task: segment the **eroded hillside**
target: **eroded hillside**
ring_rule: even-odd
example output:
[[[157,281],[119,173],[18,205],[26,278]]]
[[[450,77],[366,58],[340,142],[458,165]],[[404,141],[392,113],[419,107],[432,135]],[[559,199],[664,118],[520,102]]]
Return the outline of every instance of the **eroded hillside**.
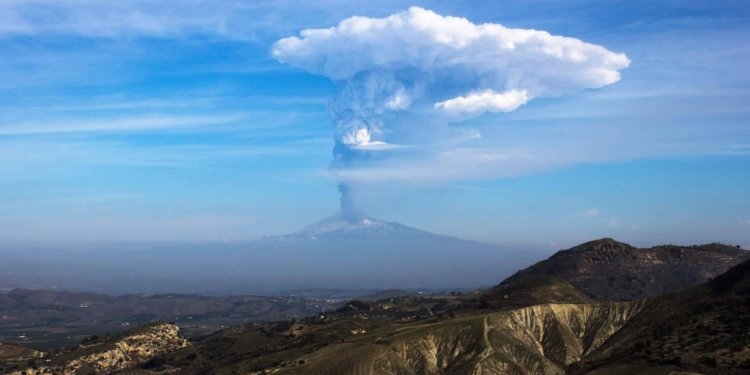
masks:
[[[127,369],[146,362],[157,356],[190,346],[189,342],[179,333],[179,329],[174,324],[157,323],[143,326],[136,329],[82,345],[71,350],[46,355],[40,354],[34,356],[40,359],[30,361],[26,363],[12,363],[3,368],[9,375],[30,375],[53,374],[71,375],[94,374],[110,374],[120,370]]]
[[[566,366],[579,360],[597,348],[643,308],[643,303],[618,303],[587,305],[565,304],[545,304],[474,318],[466,321],[446,323],[444,327],[433,327],[429,333],[411,332],[395,338],[389,349],[397,354],[398,361],[392,365],[394,369],[403,368],[410,374],[456,374],[467,373],[480,375],[505,374],[564,374]],[[393,363],[393,357],[386,355],[379,360]],[[400,372],[380,372],[395,375]]]

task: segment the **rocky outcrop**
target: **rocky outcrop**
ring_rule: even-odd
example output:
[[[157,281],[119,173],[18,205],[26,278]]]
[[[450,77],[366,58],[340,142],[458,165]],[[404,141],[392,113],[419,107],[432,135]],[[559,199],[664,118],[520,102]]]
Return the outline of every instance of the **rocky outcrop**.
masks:
[[[190,345],[188,341],[181,335],[177,326],[172,324],[159,323],[140,327],[99,344],[78,348],[80,349],[52,358],[46,365],[15,371],[10,374],[15,375],[24,375],[53,374],[74,375],[95,373],[98,374],[110,374],[120,370],[134,367],[155,357]]]

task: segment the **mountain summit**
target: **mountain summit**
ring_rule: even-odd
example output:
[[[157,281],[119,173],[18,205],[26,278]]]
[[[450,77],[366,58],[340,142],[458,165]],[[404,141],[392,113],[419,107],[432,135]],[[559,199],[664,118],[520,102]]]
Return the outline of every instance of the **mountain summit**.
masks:
[[[611,238],[603,238],[596,240],[587,242],[576,246],[570,249],[562,251],[572,254],[588,253],[594,255],[617,254],[619,255],[624,254],[628,254],[633,251],[638,250],[634,246],[617,241]]]
[[[358,212],[342,212],[335,215],[325,218],[287,236],[284,238],[292,238],[331,239],[343,237],[430,237],[448,238],[448,237],[430,233],[429,232],[406,226],[398,223],[378,220]]]

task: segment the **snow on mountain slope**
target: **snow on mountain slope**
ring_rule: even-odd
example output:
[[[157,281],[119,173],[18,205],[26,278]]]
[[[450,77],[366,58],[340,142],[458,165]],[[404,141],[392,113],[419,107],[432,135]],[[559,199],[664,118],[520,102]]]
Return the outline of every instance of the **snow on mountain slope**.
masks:
[[[445,239],[450,237],[430,233],[425,231],[409,227],[398,223],[381,221],[360,213],[340,213],[321,220],[289,235],[283,236],[286,239],[302,239],[306,238],[313,239],[363,236],[368,237],[408,237],[431,238],[431,237]]]
[[[254,260],[246,262],[261,271],[253,275],[272,273],[275,278],[285,275],[285,283],[292,279],[299,280],[310,285],[311,280],[323,280],[333,285],[356,285],[375,289],[414,288],[428,286],[432,288],[450,288],[494,284],[526,265],[539,260],[535,255],[513,254],[499,246],[432,233],[393,222],[381,221],[360,213],[339,213],[287,235],[268,237],[254,243],[254,249],[240,254]]]

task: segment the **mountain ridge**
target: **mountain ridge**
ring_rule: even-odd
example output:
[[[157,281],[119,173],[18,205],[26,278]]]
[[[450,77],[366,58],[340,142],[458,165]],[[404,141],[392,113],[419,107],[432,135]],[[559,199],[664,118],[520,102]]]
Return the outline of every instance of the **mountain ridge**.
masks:
[[[559,251],[548,258],[517,272],[500,283],[499,287],[510,287],[523,281],[539,277],[548,276],[563,279],[592,298],[601,301],[626,301],[652,297],[702,283],[728,270],[743,261],[750,259],[750,251],[717,243],[691,246],[661,245],[648,248],[639,248],[608,238],[603,238],[578,245],[568,249]]]

